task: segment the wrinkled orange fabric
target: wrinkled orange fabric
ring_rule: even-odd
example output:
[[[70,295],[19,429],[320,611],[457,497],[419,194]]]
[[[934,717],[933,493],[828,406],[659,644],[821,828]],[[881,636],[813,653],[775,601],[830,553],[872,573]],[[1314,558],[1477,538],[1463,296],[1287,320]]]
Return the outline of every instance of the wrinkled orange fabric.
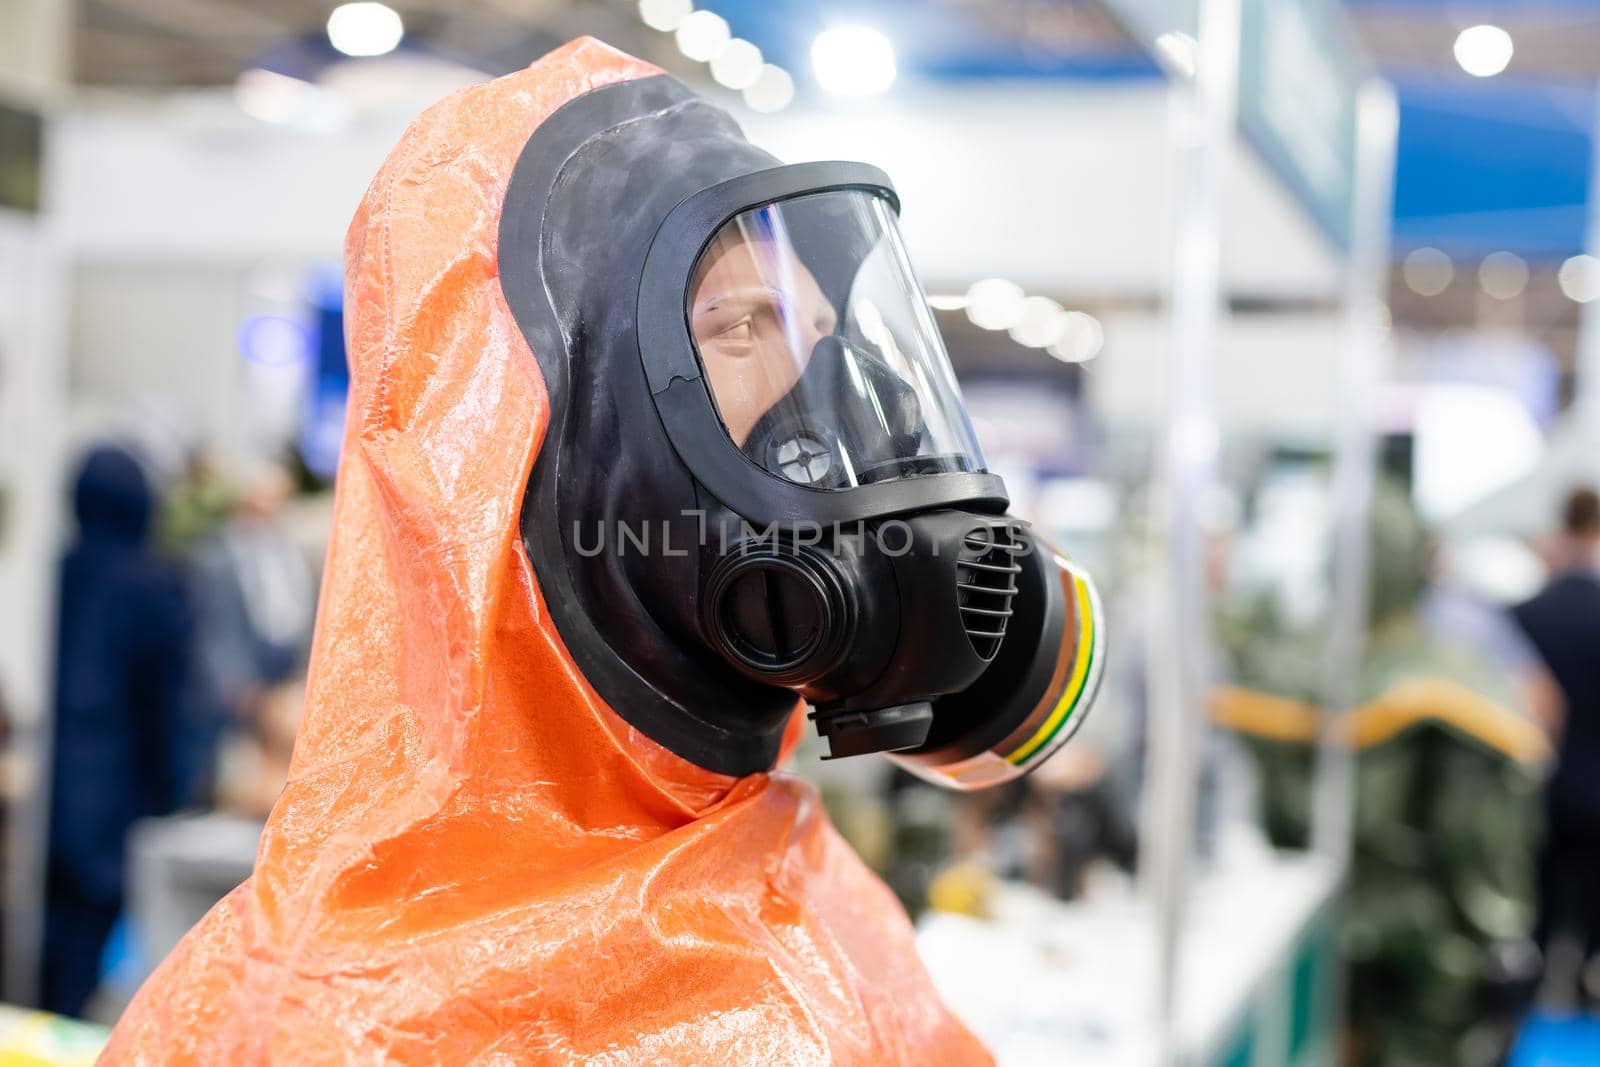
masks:
[[[103,1063],[412,1063],[865,1064],[989,1062],[988,1054],[938,999],[916,954],[904,911],[830,826],[811,787],[782,773],[733,779],[697,769],[631,730],[587,685],[551,623],[517,532],[519,503],[548,421],[546,387],[497,284],[497,221],[513,165],[533,129],[570,98],[603,84],[658,73],[648,65],[586,38],[550,54],[528,70],[457,93],[417,119],[371,185],[348,233],[346,310],[353,387],[306,706],[289,783],[268,821],[253,877],[217,905],[146,983],[116,1028]]]

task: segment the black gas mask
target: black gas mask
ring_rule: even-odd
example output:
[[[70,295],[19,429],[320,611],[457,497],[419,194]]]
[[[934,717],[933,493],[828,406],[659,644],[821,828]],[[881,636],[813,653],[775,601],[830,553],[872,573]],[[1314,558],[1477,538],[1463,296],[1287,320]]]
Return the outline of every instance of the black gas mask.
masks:
[[[769,769],[798,693],[835,758],[882,751],[923,776],[960,789],[1014,779],[1052,753],[1076,727],[1093,695],[1102,662],[1098,604],[1086,578],[1006,512],[1005,486],[985,468],[937,331],[898,237],[896,194],[881,171],[846,162],[781,166],[745,142],[729,118],[665,76],[600,88],[569,103],[539,127],[521,156],[504,207],[498,260],[505,297],[545,375],[552,413],[523,508],[523,538],[562,640],[601,696],[630,723],[674,752],[710,769],[734,775]]]

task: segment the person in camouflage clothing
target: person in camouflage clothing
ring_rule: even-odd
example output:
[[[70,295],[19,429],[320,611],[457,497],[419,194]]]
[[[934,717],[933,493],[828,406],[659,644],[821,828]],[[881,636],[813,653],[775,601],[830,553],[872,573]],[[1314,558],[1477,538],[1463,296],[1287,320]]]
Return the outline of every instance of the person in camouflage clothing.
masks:
[[[1530,938],[1534,917],[1532,876],[1539,837],[1538,779],[1546,748],[1541,730],[1515,707],[1512,682],[1488,667],[1486,658],[1434,641],[1419,622],[1416,608],[1425,583],[1426,541],[1420,522],[1402,493],[1386,489],[1374,501],[1371,622],[1358,706],[1339,723],[1357,751],[1352,859],[1340,941],[1348,967],[1349,1061],[1364,1067],[1487,1067],[1503,1058],[1513,1035],[1520,988],[1538,969]],[[1264,824],[1275,845],[1302,848],[1309,840],[1313,764],[1320,716],[1314,705],[1320,681],[1320,638],[1274,631],[1269,615],[1259,612],[1247,620],[1233,619],[1220,628],[1242,685],[1217,693],[1215,717],[1244,736],[1259,762]]]

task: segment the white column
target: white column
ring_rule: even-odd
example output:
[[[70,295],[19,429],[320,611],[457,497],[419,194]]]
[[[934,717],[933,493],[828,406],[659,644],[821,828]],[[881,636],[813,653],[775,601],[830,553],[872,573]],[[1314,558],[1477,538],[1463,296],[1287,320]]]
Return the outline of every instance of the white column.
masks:
[[[1389,240],[1398,113],[1391,86],[1375,77],[1359,89],[1350,245],[1344,282],[1332,493],[1334,520],[1333,575],[1328,634],[1323,663],[1323,715],[1316,780],[1313,846],[1342,875],[1350,853],[1354,800],[1354,758],[1348,739],[1336,726],[1357,702],[1368,618],[1371,531],[1370,518],[1376,463],[1374,409],[1386,360],[1385,296],[1389,269]]]
[[[4,880],[7,949],[1,994],[9,1002],[33,1001],[42,918],[47,737],[52,695],[57,565],[61,544],[63,426],[66,420],[66,302],[64,265],[51,221],[48,184],[50,111],[65,96],[71,56],[72,0],[33,0],[0,8],[0,95],[8,106],[39,110],[44,116],[43,206],[37,215],[0,208],[0,482],[6,493],[6,512],[0,534],[0,683],[11,717],[12,734],[3,773],[8,818]]]
[[[1194,846],[1199,761],[1204,739],[1206,695],[1210,679],[1211,614],[1205,578],[1203,509],[1214,484],[1220,433],[1214,403],[1216,357],[1223,304],[1220,262],[1223,198],[1236,115],[1240,34],[1240,0],[1200,0],[1196,78],[1175,85],[1173,131],[1177,149],[1175,237],[1169,306],[1170,336],[1165,417],[1156,453],[1152,516],[1159,543],[1152,585],[1150,644],[1147,650],[1148,716],[1141,880],[1157,917],[1156,1000],[1163,1063],[1181,1063],[1179,983],[1181,949]]]

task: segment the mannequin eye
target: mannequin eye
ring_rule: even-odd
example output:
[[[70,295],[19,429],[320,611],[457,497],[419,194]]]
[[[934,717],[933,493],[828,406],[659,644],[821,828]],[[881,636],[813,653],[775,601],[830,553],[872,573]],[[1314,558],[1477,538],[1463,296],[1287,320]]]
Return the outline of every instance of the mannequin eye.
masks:
[[[748,343],[752,338],[752,324],[750,316],[746,316],[715,334],[715,340],[733,343]]]

